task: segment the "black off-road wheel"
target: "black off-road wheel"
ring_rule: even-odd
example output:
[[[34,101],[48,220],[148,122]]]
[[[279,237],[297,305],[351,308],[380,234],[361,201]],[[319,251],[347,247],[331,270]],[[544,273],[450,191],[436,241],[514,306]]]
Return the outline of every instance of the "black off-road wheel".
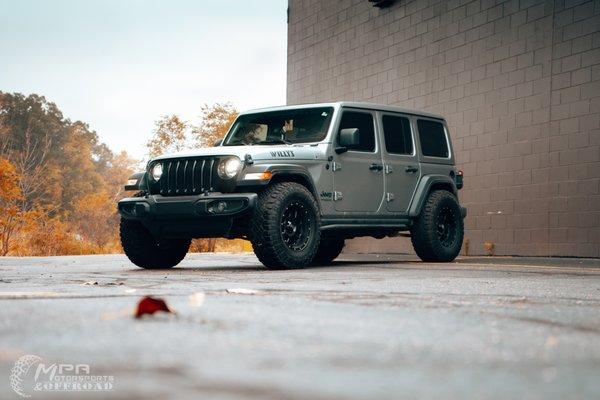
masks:
[[[170,239],[156,240],[148,230],[139,222],[122,218],[120,225],[120,233],[121,243],[126,255],[132,263],[139,267],[147,269],[165,269],[173,267],[183,260],[187,253],[192,239]]]
[[[411,228],[411,239],[414,249],[417,254],[423,261],[432,262],[449,262],[454,260],[461,250],[464,233],[464,227],[460,209],[457,199],[452,193],[444,190],[437,190],[430,193],[422,210],[420,215]]]
[[[313,262],[314,265],[326,265],[331,264],[333,260],[337,258],[341,253],[344,247],[345,243],[345,238],[326,238],[322,237],[317,251],[314,257]]]
[[[320,224],[318,206],[312,194],[303,186],[297,183],[289,182],[275,183],[260,193],[251,223],[251,240],[254,252],[258,258],[267,268],[276,269],[302,268],[310,265],[318,248],[320,240]]]

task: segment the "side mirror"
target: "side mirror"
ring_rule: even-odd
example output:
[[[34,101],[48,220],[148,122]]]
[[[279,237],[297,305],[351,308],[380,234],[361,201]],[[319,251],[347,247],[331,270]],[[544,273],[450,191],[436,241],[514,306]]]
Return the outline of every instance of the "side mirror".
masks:
[[[346,152],[350,148],[355,147],[359,145],[360,137],[360,132],[358,128],[346,128],[340,130],[339,137],[339,143],[340,147],[335,148],[336,153],[340,154]]]
[[[223,141],[223,139],[218,139],[213,143],[213,147],[217,147],[221,145]]]

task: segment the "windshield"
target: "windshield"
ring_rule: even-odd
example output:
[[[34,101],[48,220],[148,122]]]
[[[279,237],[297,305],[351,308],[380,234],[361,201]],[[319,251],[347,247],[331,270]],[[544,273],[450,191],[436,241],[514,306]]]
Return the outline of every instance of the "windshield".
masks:
[[[284,144],[317,142],[324,139],[330,124],[333,112],[333,107],[321,107],[323,108],[296,109],[241,115],[234,124],[224,143],[224,146],[270,144]]]

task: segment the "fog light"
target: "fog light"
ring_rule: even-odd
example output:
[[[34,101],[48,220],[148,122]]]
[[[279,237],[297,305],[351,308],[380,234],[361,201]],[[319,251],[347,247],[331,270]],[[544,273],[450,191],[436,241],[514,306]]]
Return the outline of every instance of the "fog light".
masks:
[[[216,206],[216,210],[219,212],[223,212],[225,211],[227,207],[227,203],[223,201],[219,201]]]
[[[214,202],[210,204],[208,208],[208,212],[213,213],[222,213],[227,211],[227,203],[224,201],[217,201],[219,202]]]

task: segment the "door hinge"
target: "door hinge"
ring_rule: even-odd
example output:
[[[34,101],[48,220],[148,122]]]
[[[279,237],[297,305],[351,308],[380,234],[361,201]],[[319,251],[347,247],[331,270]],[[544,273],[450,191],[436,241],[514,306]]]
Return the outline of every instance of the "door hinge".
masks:
[[[343,196],[342,192],[336,191],[334,191],[333,200],[336,201],[342,200]]]
[[[386,193],[386,198],[387,202],[390,202],[394,200],[394,194],[392,193]]]
[[[341,169],[341,164],[337,162],[333,161],[335,162],[332,162],[332,170],[333,172],[337,171]]]
[[[393,167],[391,165],[387,165],[387,164],[384,166],[384,170],[386,174],[392,173],[393,171]]]

